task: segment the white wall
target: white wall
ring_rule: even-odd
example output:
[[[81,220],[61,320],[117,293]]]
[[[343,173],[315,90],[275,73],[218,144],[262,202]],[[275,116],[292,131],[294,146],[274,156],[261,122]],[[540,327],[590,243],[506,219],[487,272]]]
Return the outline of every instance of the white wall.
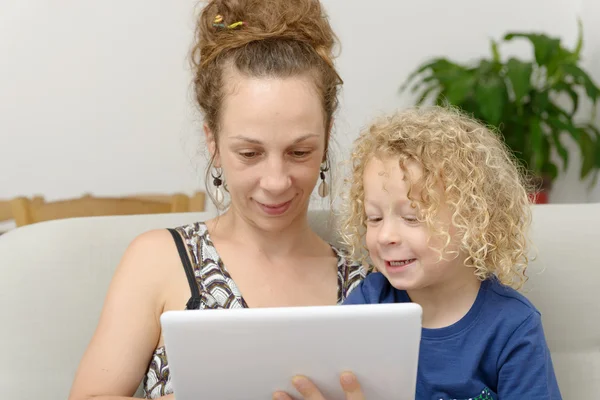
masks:
[[[108,0],[94,2],[71,0],[1,0],[0,5],[0,56],[2,60],[0,79],[0,168],[1,174],[0,197],[39,193],[51,198],[74,196],[86,191],[98,194],[192,191],[199,186],[200,174],[196,174],[197,136],[191,124],[197,118],[188,99],[189,80],[185,56],[193,34],[193,1],[133,0],[124,1]]]
[[[597,85],[600,83],[600,1],[596,0],[584,0],[582,11],[582,21],[584,25],[584,34],[587,39],[585,43],[585,50],[583,64],[587,71],[591,74]],[[600,201],[600,184],[596,184],[589,192],[585,192],[588,196],[589,201],[597,202]],[[600,106],[597,107],[596,126],[600,126]],[[577,185],[580,191],[582,189],[581,185]]]
[[[86,191],[106,196],[144,192],[190,192],[203,188],[203,169],[205,162],[200,138],[199,119],[191,99],[186,56],[192,37],[196,0],[142,0],[87,2],[72,0],[3,0],[0,4],[0,199],[23,195],[43,194],[49,199],[77,196]],[[586,30],[585,65],[600,82],[600,7],[595,0],[508,0],[491,2],[456,0],[450,3],[436,0],[407,1],[393,0],[323,0],[343,45],[338,65],[345,82],[341,110],[337,119],[336,139],[344,156],[357,132],[377,113],[411,105],[411,98],[398,95],[398,87],[417,64],[434,55],[443,55],[463,61],[489,54],[489,37],[499,38],[506,30],[542,30],[574,43],[576,36],[576,16],[582,15]],[[578,182],[576,166],[557,182],[552,200],[556,202],[600,201],[600,186],[588,193],[585,183]],[[511,48],[513,52],[524,53],[528,48]]]

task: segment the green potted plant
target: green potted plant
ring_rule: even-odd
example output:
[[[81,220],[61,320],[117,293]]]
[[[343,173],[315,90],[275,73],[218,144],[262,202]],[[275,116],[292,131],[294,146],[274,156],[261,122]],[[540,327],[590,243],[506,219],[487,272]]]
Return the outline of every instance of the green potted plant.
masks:
[[[529,61],[510,56],[505,62],[501,59],[498,42],[491,40],[491,56],[472,63],[461,64],[445,58],[435,58],[422,64],[410,75],[402,86],[401,92],[410,88],[413,93],[418,93],[417,105],[432,100],[438,105],[449,104],[456,106],[476,118],[496,128],[522,164],[537,181],[539,190],[536,202],[547,202],[547,191],[560,172],[551,155],[554,150],[561,159],[560,168],[564,171],[569,164],[570,154],[564,143],[565,134],[569,136],[578,144],[581,155],[580,178],[584,179],[592,173],[595,184],[600,164],[600,130],[590,122],[578,123],[574,117],[580,106],[580,97],[586,96],[592,103],[592,117],[588,120],[593,121],[600,90],[579,64],[583,40],[581,23],[579,23],[578,41],[574,51],[562,46],[560,39],[537,33],[510,32],[502,38],[502,42],[509,42],[516,39],[529,41],[533,47],[533,57]]]

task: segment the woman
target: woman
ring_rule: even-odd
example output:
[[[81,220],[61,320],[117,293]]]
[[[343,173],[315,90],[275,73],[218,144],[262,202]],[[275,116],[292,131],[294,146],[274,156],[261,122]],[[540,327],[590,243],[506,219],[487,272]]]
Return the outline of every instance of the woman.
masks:
[[[130,399],[143,379],[146,398],[173,399],[167,357],[163,346],[159,318],[164,311],[197,308],[218,308],[329,305],[340,303],[365,275],[361,265],[351,263],[342,252],[326,243],[308,226],[307,213],[310,196],[320,176],[320,195],[327,195],[328,143],[340,80],[333,66],[332,53],[335,36],[317,0],[212,0],[203,10],[198,21],[196,42],[193,52],[196,97],[205,118],[204,130],[211,157],[209,169],[217,203],[222,203],[225,187],[231,199],[226,211],[215,219],[170,230],[145,232],[130,244],[111,283],[97,329],[80,363],[69,399]],[[318,389],[309,386],[306,399],[320,399]],[[358,393],[356,382],[352,380],[349,391]],[[311,384],[297,378],[298,388],[303,391],[302,383]]]

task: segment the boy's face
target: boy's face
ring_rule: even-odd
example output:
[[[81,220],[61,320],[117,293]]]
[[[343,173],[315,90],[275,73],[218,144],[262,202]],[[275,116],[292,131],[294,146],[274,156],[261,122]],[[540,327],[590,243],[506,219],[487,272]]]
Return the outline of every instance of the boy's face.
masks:
[[[432,236],[425,222],[418,222],[418,210],[407,197],[409,186],[408,175],[413,182],[421,177],[423,171],[416,163],[407,165],[408,176],[401,170],[397,157],[388,157],[380,159],[373,158],[367,163],[363,177],[365,196],[364,204],[367,221],[366,244],[375,267],[383,274],[396,289],[409,290],[431,289],[438,285],[457,279],[466,274],[473,276],[473,271],[463,266],[464,258],[447,251],[456,251],[458,247],[455,241],[450,212],[445,204],[440,205],[434,224],[450,234],[451,242],[444,252],[444,259],[440,260],[440,253],[434,249],[444,248],[443,237]],[[419,187],[413,187],[414,198],[420,198]]]

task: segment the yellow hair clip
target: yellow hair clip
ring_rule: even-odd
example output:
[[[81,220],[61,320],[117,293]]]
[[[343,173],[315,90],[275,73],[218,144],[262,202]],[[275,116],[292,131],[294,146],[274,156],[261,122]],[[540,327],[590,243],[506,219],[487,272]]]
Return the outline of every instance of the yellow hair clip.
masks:
[[[221,28],[234,29],[240,26],[245,25],[245,21],[240,21],[233,23],[229,25],[225,25],[223,22],[223,16],[219,14],[217,14],[213,22],[213,27]]]
[[[232,24],[231,24],[226,28],[230,29],[233,29],[239,26],[245,25],[245,22],[241,21],[237,21],[239,22],[236,22]]]

